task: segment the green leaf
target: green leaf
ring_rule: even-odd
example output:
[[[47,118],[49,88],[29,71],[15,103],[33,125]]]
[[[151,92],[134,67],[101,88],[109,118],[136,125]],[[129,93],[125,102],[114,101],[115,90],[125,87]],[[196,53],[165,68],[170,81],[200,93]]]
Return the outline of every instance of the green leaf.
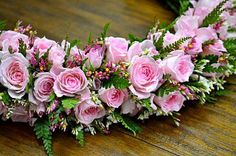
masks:
[[[113,112],[113,114],[112,114],[114,118],[124,126],[124,127],[132,132],[133,132],[134,136],[135,135],[141,131],[141,127],[136,123],[130,119],[130,118],[126,116],[122,116],[117,112]]]
[[[29,81],[26,87],[26,92],[29,93],[30,89],[33,87],[34,77],[32,73],[30,73],[29,76]]]
[[[6,105],[11,103],[11,99],[7,92],[5,91],[1,93],[1,100],[0,101],[3,101],[4,105],[5,103]]]
[[[103,32],[102,31],[101,36],[101,37],[103,41],[106,37],[107,35],[107,33],[110,27],[110,23],[108,23],[104,25]]]
[[[167,83],[169,84],[165,84],[160,87],[157,91],[156,95],[160,97],[162,97],[166,95],[168,95],[172,92],[176,91],[178,88],[179,87],[172,85],[174,84]]]
[[[201,26],[204,27],[208,27],[209,25],[217,23],[220,19],[220,17],[221,13],[225,10],[221,8],[225,5],[224,4],[229,0],[225,0],[223,1],[216,6],[205,18],[203,21],[203,22]]]
[[[56,94],[53,92],[52,92],[49,97],[49,102],[53,101],[56,97]]]
[[[76,139],[82,147],[84,144],[84,132],[85,131],[81,130],[79,131],[78,131],[76,135]]]
[[[181,15],[188,10],[188,9],[191,4],[189,0],[180,0],[179,3],[180,1],[179,15]]]
[[[0,31],[4,30],[6,26],[6,22],[4,21],[0,21]]]
[[[179,18],[177,18],[163,30],[161,35],[157,41],[155,43],[156,49],[159,50],[163,48],[163,46],[164,38],[167,32],[171,29],[172,29],[176,22]]]
[[[19,52],[23,54],[23,56],[26,56],[26,49],[27,49],[26,45],[22,39],[19,39]]]
[[[52,133],[50,129],[50,123],[48,118],[38,118],[35,123],[34,125],[34,129],[37,139],[42,139],[45,151],[47,152],[48,156],[52,156],[53,155],[52,146]]]
[[[124,89],[128,87],[129,85],[129,80],[125,78],[121,77],[117,75],[115,75],[111,76],[108,80],[103,81],[103,85],[105,88],[109,88],[113,86],[118,89]]]
[[[87,42],[89,44],[93,43],[92,42],[92,33],[90,31],[89,36]]]
[[[64,108],[69,109],[74,108],[76,104],[78,104],[80,100],[75,98],[67,98],[62,100],[62,104]]]
[[[230,39],[224,40],[224,46],[227,50],[227,52],[234,56],[236,56],[236,38],[234,38]]]
[[[149,99],[145,99],[139,100],[139,104],[143,106],[149,110],[150,112],[152,110],[151,105],[150,99],[148,98]]]
[[[131,43],[136,41],[141,42],[144,40],[142,39],[137,37],[133,34],[128,34],[128,37]]]
[[[171,52],[175,50],[178,50],[181,45],[186,41],[192,37],[184,37],[182,38],[181,38],[173,43],[168,45],[164,48],[162,48],[159,50],[159,54],[154,56],[154,59],[164,58],[165,57]]]

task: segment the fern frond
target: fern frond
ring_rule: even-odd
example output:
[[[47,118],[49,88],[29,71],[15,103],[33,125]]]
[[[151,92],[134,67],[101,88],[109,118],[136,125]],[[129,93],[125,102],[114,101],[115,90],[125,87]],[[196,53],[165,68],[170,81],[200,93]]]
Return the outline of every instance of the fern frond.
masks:
[[[155,43],[156,49],[159,50],[163,48],[163,46],[164,38],[167,32],[172,28],[173,28],[173,27],[179,18],[176,18],[175,20],[164,29],[161,35],[157,41]]]
[[[141,127],[136,123],[129,118],[125,116],[121,116],[118,112],[113,112],[113,114],[112,114],[115,119],[119,122],[127,129],[133,132],[134,134],[135,135],[141,131]]]
[[[45,118],[43,119],[40,118],[35,122],[34,129],[37,139],[42,139],[45,151],[47,152],[48,156],[52,156],[53,155],[52,146],[52,133],[50,129],[50,123],[48,119],[49,118]]]
[[[221,8],[225,5],[224,4],[229,0],[225,0],[223,1],[216,6],[209,14],[205,17],[201,26],[204,27],[208,27],[209,25],[217,23],[220,19],[220,17],[221,13],[225,10]]]
[[[230,39],[224,40],[224,47],[228,50],[226,51],[232,55],[232,56],[236,56],[236,38],[234,38]]]

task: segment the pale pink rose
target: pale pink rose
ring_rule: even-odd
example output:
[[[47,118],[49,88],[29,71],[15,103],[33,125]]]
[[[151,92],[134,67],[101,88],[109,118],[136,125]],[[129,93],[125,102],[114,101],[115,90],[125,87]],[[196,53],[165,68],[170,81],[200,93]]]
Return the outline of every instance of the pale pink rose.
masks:
[[[185,97],[178,91],[176,91],[169,94],[170,95],[165,95],[162,97],[154,97],[154,103],[160,106],[163,112],[168,113],[174,111],[179,111],[182,107],[185,100]]]
[[[29,73],[27,67],[28,69],[29,64],[25,57],[20,53],[16,53],[12,54],[8,54],[3,57],[1,61],[0,70],[0,80],[1,84],[7,88],[8,90],[9,95],[13,98],[15,98],[19,99],[25,95],[25,89],[29,81]]]
[[[216,40],[213,44],[207,45],[208,46],[204,47],[204,51],[203,54],[206,55],[215,55],[219,56],[222,55],[222,52],[226,52],[227,51],[224,46],[223,43],[223,41],[221,40]]]
[[[172,52],[170,56],[166,57],[163,61],[163,69],[165,74],[170,74],[172,79],[176,80],[180,82],[184,82],[188,81],[190,76],[193,72],[194,66],[191,60],[191,56],[189,55],[185,55],[183,51],[182,50],[179,50]]]
[[[86,78],[84,73],[78,66],[77,68],[67,69],[65,69],[57,76],[56,77],[53,88],[55,93],[57,96],[58,97],[67,96],[72,97],[76,95],[80,95],[86,88],[88,84],[87,78]]]
[[[99,45],[95,45],[89,49],[88,50],[86,53],[85,57],[89,58],[88,59],[86,62],[86,66],[88,66],[88,68],[91,64],[94,68],[99,68],[101,65],[104,57],[104,53],[105,49],[103,46]]]
[[[134,116],[143,108],[139,105],[135,104],[135,102],[130,99],[129,99],[125,101],[124,104],[121,105],[121,109],[120,113],[123,114],[128,114],[130,116]]]
[[[196,37],[200,42],[204,43],[206,41],[217,39],[218,39],[216,32],[213,28],[209,27],[205,28],[205,27],[203,28],[199,28],[196,32]]]
[[[54,64],[52,65],[62,65],[64,63],[64,59],[66,54],[64,50],[59,46],[53,46],[50,50],[48,56],[48,60]]]
[[[55,41],[47,39],[48,38],[44,37],[42,38],[36,38],[33,45],[33,49],[37,49],[39,52],[39,57],[43,56],[43,54],[47,52],[51,47],[56,46],[57,46],[57,43]]]
[[[109,37],[105,39],[105,44],[107,47],[107,59],[113,63],[118,63],[120,61],[125,61],[127,60],[128,46],[128,41],[126,39],[117,37]]]
[[[192,40],[190,40],[188,44],[186,44],[188,45],[184,47],[184,51],[188,54],[193,55],[199,54],[199,53],[203,52],[202,46],[202,42],[198,40],[200,39],[196,38],[192,38]]]
[[[75,110],[75,115],[78,121],[83,124],[88,125],[94,121],[96,119],[103,117],[105,115],[105,111],[103,107],[100,106],[95,104],[92,100],[86,100],[76,105]]]
[[[0,36],[0,48],[2,48],[2,51],[7,52],[8,52],[9,47],[10,48],[14,51],[12,52],[18,52],[19,48],[19,40],[21,39],[24,43],[24,45],[25,43],[27,47],[29,43],[29,39],[28,36],[25,35],[14,31],[4,31]]]
[[[166,47],[166,46],[175,42],[181,38],[181,36],[174,34],[173,34],[169,32],[168,31],[164,37],[164,39],[163,46]]]
[[[109,106],[114,108],[118,108],[120,106],[127,100],[128,94],[127,89],[121,90],[114,88],[111,88],[107,89],[100,89],[99,92],[99,98],[105,103]]]
[[[7,106],[5,106],[1,101],[0,104],[0,115],[1,115],[7,112]]]
[[[131,59],[135,56],[144,55],[142,54],[150,56],[157,55],[158,53],[155,46],[154,47],[153,41],[149,40],[144,40],[143,42],[139,43],[140,42],[135,42],[129,47],[128,54],[128,60],[131,61]]]
[[[53,75],[52,77],[51,73],[47,72],[44,72],[37,74],[36,79],[34,83],[33,94],[36,99],[37,100],[41,102],[49,102],[49,98],[53,90],[54,80]]]
[[[13,113],[11,118],[13,122],[26,122],[30,121],[30,118],[28,110],[24,107],[22,106],[18,106],[14,108]]]
[[[136,56],[131,60],[131,64],[129,68],[128,69],[130,76],[130,80],[132,84],[129,88],[133,94],[137,95],[139,97],[138,98],[142,99],[150,97],[151,94],[150,93],[156,90],[159,86],[163,76],[162,70],[158,62],[156,62],[153,58],[146,56],[142,56],[140,57]]]
[[[193,37],[195,35],[195,31],[197,30],[199,26],[199,21],[198,23],[199,17],[197,16],[181,16],[176,23],[174,27],[176,32],[176,34],[183,36],[189,36]]]

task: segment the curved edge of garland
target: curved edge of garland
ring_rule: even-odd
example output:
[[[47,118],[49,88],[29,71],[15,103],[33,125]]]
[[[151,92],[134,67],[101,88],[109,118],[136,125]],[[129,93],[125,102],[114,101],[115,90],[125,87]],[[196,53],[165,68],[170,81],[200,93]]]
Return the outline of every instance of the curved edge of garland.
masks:
[[[105,25],[102,34],[96,39],[88,38],[88,43],[82,50],[79,39],[68,42],[68,37],[60,44],[45,37],[40,38],[30,25],[23,27],[19,21],[14,30],[5,30],[6,25],[4,21],[0,22],[0,110],[2,120],[10,119],[14,122],[28,122],[34,129],[37,139],[42,139],[45,150],[49,156],[53,155],[52,144],[52,135],[55,130],[69,131],[74,135],[79,144],[84,145],[84,133],[88,132],[94,135],[98,131],[108,135],[110,125],[119,123],[135,135],[142,130],[134,120],[144,120],[152,116],[170,116],[178,127],[179,125],[179,111],[184,105],[184,101],[196,101],[202,104],[209,102],[215,102],[216,96],[226,94],[230,91],[224,90],[225,77],[236,73],[236,1],[232,0],[199,1],[191,0],[175,0],[176,5],[167,1],[171,8],[182,15],[168,25],[156,23],[145,38],[139,38],[129,33],[129,40],[118,37],[107,37],[109,24]]]

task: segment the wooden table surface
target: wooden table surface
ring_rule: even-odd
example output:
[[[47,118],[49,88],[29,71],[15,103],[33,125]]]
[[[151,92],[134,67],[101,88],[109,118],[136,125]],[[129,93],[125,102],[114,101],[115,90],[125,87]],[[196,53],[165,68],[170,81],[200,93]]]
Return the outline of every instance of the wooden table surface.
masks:
[[[60,133],[54,135],[53,146],[55,155],[59,156],[104,155],[110,156],[137,155],[153,156],[160,155],[199,155],[203,156],[216,155],[236,155],[236,95],[235,76],[229,78],[230,83],[225,87],[233,92],[223,97],[219,97],[216,104],[208,104],[204,105],[188,104],[181,112],[181,123],[180,127],[174,126],[172,121],[168,118],[152,118],[140,124],[143,128],[142,132],[136,136],[117,126],[112,127],[112,133],[108,135],[97,134],[96,136],[86,135],[86,142],[84,148],[77,144],[72,135]],[[127,33],[132,33],[138,36],[144,36],[147,31],[149,26],[157,19],[169,22],[174,18],[174,14],[167,8],[162,5],[156,0],[141,0],[137,1],[133,0],[45,0],[36,0],[32,1],[30,0],[0,0],[0,18],[8,20],[9,26],[13,26],[17,19],[23,20],[26,24],[30,23],[37,29],[40,36],[44,35],[52,39],[62,41],[67,34],[72,39],[80,38],[85,44],[90,31],[95,36],[101,32],[104,23],[112,22],[110,34],[117,36],[127,37]],[[41,144],[35,137],[32,128],[25,124],[20,123],[0,122],[0,155],[3,156],[32,156],[41,156],[45,155]]]

